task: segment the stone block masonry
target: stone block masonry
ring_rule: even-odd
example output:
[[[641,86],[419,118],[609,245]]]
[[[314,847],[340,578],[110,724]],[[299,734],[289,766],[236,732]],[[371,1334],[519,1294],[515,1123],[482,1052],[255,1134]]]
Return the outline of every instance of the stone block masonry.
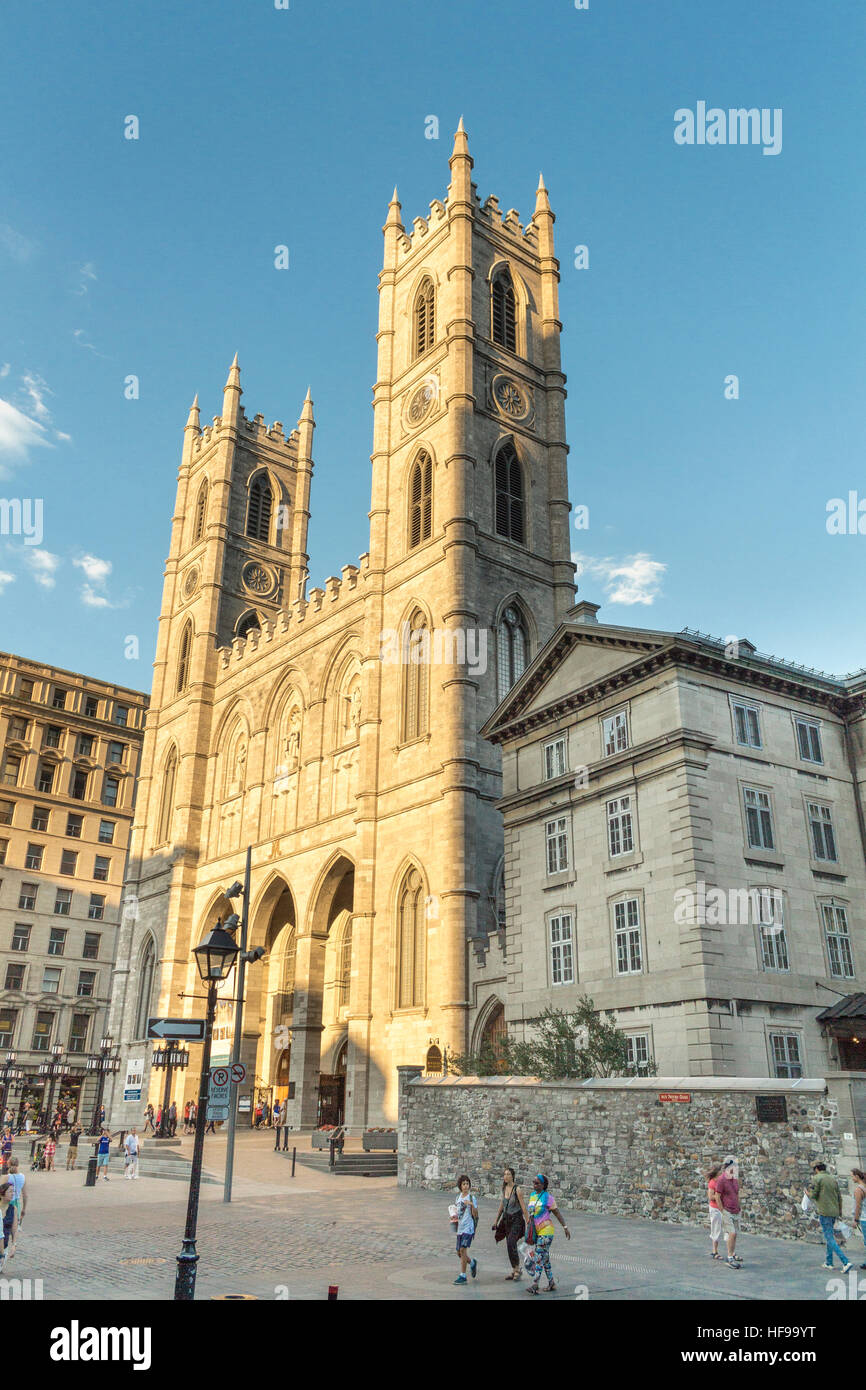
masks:
[[[800,1202],[814,1162],[824,1160],[832,1173],[840,1147],[834,1104],[823,1079],[778,1080],[693,1077],[547,1082],[521,1077],[423,1079],[417,1069],[400,1068],[399,1183],[406,1187],[451,1188],[459,1172],[468,1172],[479,1195],[498,1198],[504,1165],[515,1167],[526,1192],[535,1173],[544,1172],[561,1207],[568,1209],[707,1226],[706,1169],[734,1154],[739,1162],[743,1231],[791,1239],[816,1238],[818,1228],[800,1212]],[[788,1120],[770,1123],[757,1120],[757,1097],[784,1097]],[[690,1097],[686,1100],[659,1100],[664,1093]],[[844,1194],[847,1168],[838,1174]]]

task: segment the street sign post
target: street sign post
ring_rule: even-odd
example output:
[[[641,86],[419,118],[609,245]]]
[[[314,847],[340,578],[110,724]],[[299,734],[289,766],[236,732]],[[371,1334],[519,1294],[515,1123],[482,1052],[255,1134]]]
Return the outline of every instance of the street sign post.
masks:
[[[148,1018],[147,1039],[203,1041],[205,1034],[205,1020],[189,1018],[182,1019],[160,1018]]]
[[[237,1084],[241,1084],[246,1079],[246,1068],[241,1062],[236,1062],[231,1065],[231,1081]]]
[[[231,1081],[229,1069],[223,1065],[211,1068],[209,1075],[207,1119],[211,1121],[224,1121],[228,1118]]]

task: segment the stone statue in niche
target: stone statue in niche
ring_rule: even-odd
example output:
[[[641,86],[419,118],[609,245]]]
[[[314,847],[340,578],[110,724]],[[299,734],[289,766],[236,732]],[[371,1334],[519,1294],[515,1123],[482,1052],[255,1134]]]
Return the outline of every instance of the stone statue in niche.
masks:
[[[285,744],[287,766],[290,772],[296,770],[299,764],[301,729],[301,717],[299,709],[294,709],[290,715],[289,728]]]

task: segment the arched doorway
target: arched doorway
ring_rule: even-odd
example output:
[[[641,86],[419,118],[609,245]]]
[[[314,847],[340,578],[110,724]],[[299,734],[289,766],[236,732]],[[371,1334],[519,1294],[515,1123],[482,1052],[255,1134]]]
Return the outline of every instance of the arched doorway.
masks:
[[[345,1118],[345,1098],[348,1055],[348,1039],[340,1048],[334,1063],[335,1069],[331,1074],[321,1074],[319,1084],[318,1123],[320,1127],[327,1124],[339,1125],[343,1123]]]
[[[507,1030],[504,1007],[501,1001],[496,1000],[491,1006],[484,1022],[479,1042],[478,1052],[483,1061],[498,1071],[504,1069],[503,1047]]]
[[[278,1097],[282,1103],[289,1095],[288,1076],[281,1080],[281,1071],[287,1067],[295,1000],[295,964],[297,944],[296,914],[293,894],[283,878],[276,875],[264,892],[253,913],[250,945],[264,947],[265,955],[261,962],[246,972],[243,1050],[242,1057],[250,1076],[254,1076],[263,1090],[268,1091],[271,1102]]]

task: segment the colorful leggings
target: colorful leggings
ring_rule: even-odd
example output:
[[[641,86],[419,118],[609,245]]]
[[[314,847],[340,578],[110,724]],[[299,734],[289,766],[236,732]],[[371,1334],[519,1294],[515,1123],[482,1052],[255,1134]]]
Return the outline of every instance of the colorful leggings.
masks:
[[[553,1240],[553,1235],[538,1236],[534,1248],[534,1254],[531,1258],[531,1273],[534,1284],[539,1282],[542,1272],[544,1272],[549,1283],[553,1283],[553,1276],[549,1254],[549,1249]]]

